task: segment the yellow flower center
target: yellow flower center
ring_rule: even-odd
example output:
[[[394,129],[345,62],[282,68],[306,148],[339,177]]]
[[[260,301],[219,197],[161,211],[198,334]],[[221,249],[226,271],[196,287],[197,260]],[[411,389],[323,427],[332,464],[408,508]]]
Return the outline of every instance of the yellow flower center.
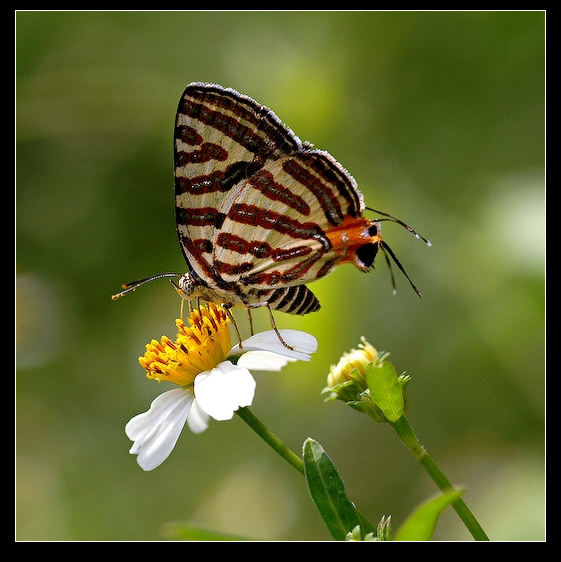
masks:
[[[192,385],[195,377],[201,372],[210,370],[226,359],[227,354],[231,347],[230,333],[228,325],[229,319],[225,311],[222,307],[209,303],[207,306],[203,305],[191,312],[188,319],[189,327],[180,319],[175,320],[178,331],[177,338],[175,342],[166,336],[162,336],[161,341],[153,340],[146,346],[146,353],[138,359],[140,364],[147,372],[147,377],[159,381],[169,381],[184,387]]]

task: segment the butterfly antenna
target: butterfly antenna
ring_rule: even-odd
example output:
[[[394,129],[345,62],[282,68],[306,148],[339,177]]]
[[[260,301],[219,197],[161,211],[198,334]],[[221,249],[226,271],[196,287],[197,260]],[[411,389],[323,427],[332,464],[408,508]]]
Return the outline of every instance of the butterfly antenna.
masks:
[[[422,299],[422,294],[420,291],[412,281],[404,268],[387,243],[381,240],[381,245],[387,260],[387,253],[389,255],[404,275],[409,282],[411,286],[418,296]],[[392,281],[394,288],[395,293],[395,281],[392,274]],[[391,270],[391,264],[390,266],[390,272]]]
[[[167,273],[162,273],[139,280],[121,285],[124,290],[116,294],[112,295],[111,299],[116,300],[129,293],[134,291],[141,286],[145,284],[160,278],[180,277],[182,275],[177,273],[165,272]]]
[[[407,224],[400,220],[387,213],[368,207],[365,208],[387,218],[383,219],[377,219],[378,221],[385,220],[389,220],[398,224],[402,226],[411,233],[417,238],[424,241],[429,248],[433,245],[430,241],[419,234]]]
[[[387,250],[386,252],[385,243],[381,244],[381,248],[383,252],[385,260],[388,266],[391,278],[391,280],[394,296],[397,292],[397,287],[395,277],[393,271],[392,265]]]

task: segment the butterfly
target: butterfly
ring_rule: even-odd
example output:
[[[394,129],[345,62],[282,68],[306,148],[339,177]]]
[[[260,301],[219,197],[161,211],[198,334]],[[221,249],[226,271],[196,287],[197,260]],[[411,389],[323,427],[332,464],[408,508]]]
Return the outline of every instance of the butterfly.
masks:
[[[364,272],[372,268],[381,248],[389,265],[388,254],[406,277],[417,294],[421,294],[381,235],[381,221],[390,220],[398,223],[430,245],[429,241],[419,235],[403,222],[385,213],[369,208],[383,218],[366,219],[364,199],[354,178],[331,154],[299,139],[269,108],[232,89],[209,83],[194,82],[187,86],[179,100],[174,131],[175,215],[180,246],[188,266],[186,274],[165,273],[124,285],[117,298],[156,278],[179,277],[176,288],[184,300],[199,299],[220,304],[228,310],[233,307],[268,308],[274,329],[273,310],[299,315],[317,311],[321,303],[306,284],[326,276],[341,264],[351,263]]]

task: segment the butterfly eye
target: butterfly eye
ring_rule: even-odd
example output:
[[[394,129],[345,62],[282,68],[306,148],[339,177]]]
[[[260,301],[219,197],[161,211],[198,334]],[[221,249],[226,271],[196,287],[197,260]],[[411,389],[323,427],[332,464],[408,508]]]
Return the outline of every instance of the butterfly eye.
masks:
[[[379,249],[379,243],[368,243],[358,248],[356,252],[356,256],[361,265],[366,269],[372,267],[377,254]]]
[[[188,272],[181,276],[177,284],[178,291],[184,299],[189,299],[193,294],[197,284],[192,274]]]

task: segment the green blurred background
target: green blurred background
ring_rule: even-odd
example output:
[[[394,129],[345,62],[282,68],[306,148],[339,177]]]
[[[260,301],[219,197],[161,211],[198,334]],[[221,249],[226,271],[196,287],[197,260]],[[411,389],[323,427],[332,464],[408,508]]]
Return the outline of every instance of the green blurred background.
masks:
[[[351,498],[372,522],[390,513],[397,528],[412,508],[436,489],[388,426],[376,424],[338,402],[325,404],[320,394],[330,365],[364,336],[379,349],[389,351],[397,369],[411,374],[409,420],[450,480],[468,487],[465,499],[493,540],[544,540],[544,12],[19,12],[16,16],[17,62],[17,540],[159,540],[166,522],[180,520],[254,538],[282,540],[324,540],[330,537],[311,503],[302,477],[262,443],[240,419],[212,423],[208,431],[196,436],[185,431],[172,455],[159,469],[147,474],[138,467],[123,429],[129,418],[145,409],[164,388],[146,379],[137,361],[149,339],[173,334],[180,301],[168,282],[158,281],[115,303],[109,297],[125,282],[164,271],[186,271],[174,225],[172,151],[174,116],[180,94],[190,81],[211,81],[234,88],[270,107],[302,138],[330,151],[356,178],[368,205],[400,217],[433,241],[430,249],[396,225],[384,223],[385,237],[425,296],[421,302],[396,269],[398,292],[394,297],[384,259],[368,276],[347,265],[311,286],[322,302],[322,311],[301,319],[277,313],[278,326],[307,330],[317,336],[320,348],[310,364],[294,364],[280,373],[259,373],[253,412],[297,452],[308,435],[320,441],[335,462]],[[452,509],[441,517],[435,540],[470,539]],[[265,310],[255,314],[259,329],[269,327]]]

